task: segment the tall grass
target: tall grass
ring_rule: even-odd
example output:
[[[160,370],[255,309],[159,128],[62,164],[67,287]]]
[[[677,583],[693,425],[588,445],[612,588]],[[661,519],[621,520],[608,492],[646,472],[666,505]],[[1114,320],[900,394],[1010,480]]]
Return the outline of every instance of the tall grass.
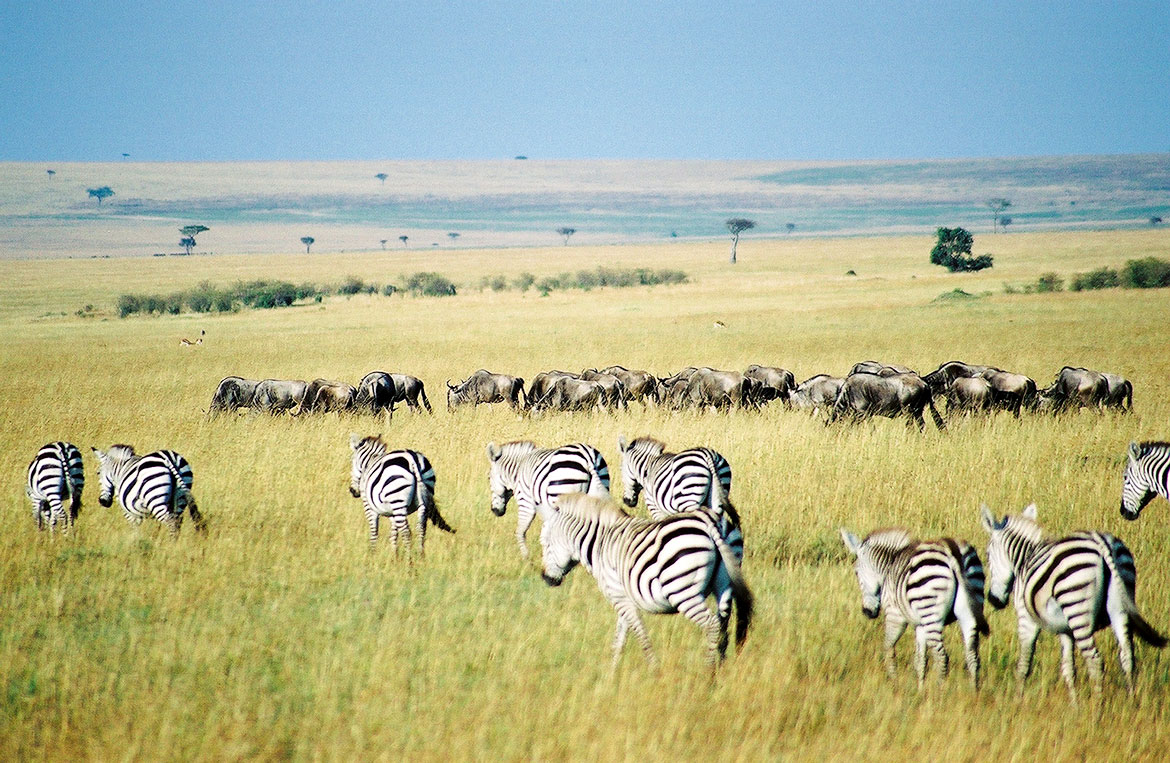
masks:
[[[12,394],[0,408],[0,471],[5,489],[0,518],[0,755],[4,758],[258,758],[745,759],[922,756],[930,758],[1156,758],[1166,747],[1170,657],[1139,644],[1136,699],[1125,696],[1110,635],[1097,635],[1107,664],[1103,721],[1090,707],[1068,707],[1055,638],[1041,637],[1035,673],[1020,700],[1014,695],[1015,614],[990,612],[992,634],[983,647],[986,684],[976,695],[958,673],[918,694],[910,668],[911,634],[899,646],[899,676],[888,682],[880,665],[881,626],[862,618],[855,580],[836,531],[901,524],[925,536],[952,534],[986,546],[977,515],[981,500],[1004,513],[1038,501],[1042,522],[1056,533],[1090,526],[1118,533],[1136,553],[1141,610],[1162,631],[1170,630],[1170,507],[1159,499],[1133,524],[1118,516],[1119,477],[1129,440],[1166,436],[1170,412],[1170,357],[1164,352],[1170,292],[1105,290],[931,303],[943,291],[989,292],[1003,278],[1029,280],[1056,269],[1122,265],[1166,245],[1167,232],[1007,236],[993,275],[932,273],[925,239],[740,243],[740,266],[726,266],[722,245],[465,253],[434,262],[436,272],[461,262],[463,278],[530,273],[538,280],[571,268],[664,266],[686,269],[691,282],[673,287],[554,293],[476,291],[388,310],[386,300],[362,293],[285,310],[104,321],[48,314],[59,306],[108,303],[137,278],[161,290],[266,277],[321,283],[338,267],[384,281],[402,262],[304,264],[302,257],[177,259],[0,264],[0,366]],[[588,441],[604,451],[618,491],[617,435],[655,434],[674,448],[704,443],[726,454],[734,470],[733,498],[745,521],[747,574],[759,611],[745,650],[708,681],[699,631],[680,617],[647,619],[662,666],[655,673],[631,644],[615,677],[608,674],[615,615],[583,569],[554,591],[514,550],[514,506],[502,520],[489,513],[484,446],[489,440]],[[531,377],[537,370],[623,364],[664,373],[692,363],[741,369],[754,362],[789,367],[801,378],[870,358],[927,369],[954,358],[1019,370],[1044,383],[1065,363],[1121,372],[1135,382],[1135,414],[954,419],[945,436],[883,420],[838,429],[781,408],[725,415],[650,410],[524,418],[502,409],[443,411],[443,381],[482,367]],[[56,437],[98,447],[120,442],[179,449],[194,465],[196,496],[211,525],[207,539],[127,525],[117,510],[98,507],[93,460],[77,529],[69,538],[36,534],[23,492],[24,468],[39,445]],[[436,467],[440,508],[459,534],[431,533],[425,560],[366,548],[360,505],[347,494],[350,432],[382,433],[391,444],[425,451]],[[223,375],[356,379],[375,367],[416,373],[429,387],[435,415],[400,413],[393,418],[203,416],[215,384]],[[204,346],[179,350],[174,339],[202,326]],[[960,652],[956,633],[947,632],[953,662]]]

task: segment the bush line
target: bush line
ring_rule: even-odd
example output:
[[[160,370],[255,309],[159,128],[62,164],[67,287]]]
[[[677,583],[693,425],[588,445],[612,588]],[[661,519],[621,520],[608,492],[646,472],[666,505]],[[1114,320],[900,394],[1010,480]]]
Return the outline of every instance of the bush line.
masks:
[[[1068,286],[1070,291],[1080,291],[1113,288],[1161,288],[1170,287],[1170,263],[1153,257],[1136,260],[1129,260],[1120,271],[1108,267],[1104,267],[1085,273],[1076,273],[1070,278]],[[1004,284],[1004,292],[1008,294],[1058,292],[1064,290],[1064,279],[1056,273],[1044,273],[1035,281],[1022,284]]]

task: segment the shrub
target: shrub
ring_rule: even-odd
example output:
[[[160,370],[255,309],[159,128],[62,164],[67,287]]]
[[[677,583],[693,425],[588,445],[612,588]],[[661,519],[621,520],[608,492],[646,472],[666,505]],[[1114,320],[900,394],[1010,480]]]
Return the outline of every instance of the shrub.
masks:
[[[421,272],[413,274],[407,278],[405,288],[416,296],[452,296],[456,294],[456,287],[450,280],[436,273]]]
[[[399,289],[395,285],[391,284],[386,284],[382,289],[382,294],[387,297],[391,296],[396,293]]]
[[[556,289],[560,285],[556,278],[549,277],[545,277],[536,282],[535,285],[536,290],[540,292],[541,296],[548,296],[551,291]]]
[[[994,258],[988,254],[972,256],[973,236],[962,227],[950,228],[939,227],[936,232],[937,240],[930,253],[930,263],[946,267],[951,272],[970,272],[992,267]]]
[[[508,283],[506,277],[500,275],[490,278],[489,285],[492,291],[499,292],[506,290],[508,286]]]
[[[352,295],[360,293],[365,290],[365,285],[362,279],[355,276],[348,276],[338,289],[338,293],[342,295]]]
[[[131,314],[141,311],[141,301],[136,295],[124,294],[118,298],[117,308],[119,317],[125,317]]]
[[[1041,275],[1038,279],[1035,286],[1035,291],[1039,293],[1058,292],[1063,290],[1063,279],[1056,273],[1049,272]]]
[[[1138,260],[1128,260],[1121,274],[1121,280],[1124,286],[1131,288],[1160,288],[1170,286],[1170,263],[1153,257],[1149,257]]]
[[[1071,291],[1093,290],[1118,287],[1121,283],[1118,271],[1105,267],[1094,271],[1076,274],[1072,279],[1069,287]]]
[[[535,276],[528,272],[523,272],[517,276],[513,283],[515,287],[522,292],[525,292],[532,287],[536,280]]]

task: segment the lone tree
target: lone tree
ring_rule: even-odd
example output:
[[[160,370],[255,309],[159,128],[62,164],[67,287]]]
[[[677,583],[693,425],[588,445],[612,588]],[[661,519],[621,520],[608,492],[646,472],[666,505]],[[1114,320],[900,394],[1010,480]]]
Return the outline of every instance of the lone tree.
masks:
[[[380,180],[383,185],[388,177],[387,173],[377,173],[374,177],[379,180]]]
[[[56,174],[56,171],[52,169],[47,169],[46,172],[50,179]]]
[[[408,238],[410,238],[406,235],[400,235],[398,238],[402,243],[404,247],[408,247]]]
[[[560,235],[564,238],[564,245],[567,246],[570,238],[576,231],[576,228],[566,227],[561,227],[556,230],[556,233]]]
[[[728,230],[732,235],[732,242],[729,260],[731,264],[737,263],[737,246],[740,234],[745,231],[752,229],[757,226],[754,220],[743,218],[732,218],[727,220],[725,224]]]
[[[185,248],[187,256],[191,254],[191,249],[196,246],[196,236],[200,233],[209,230],[208,226],[198,225],[188,225],[179,229],[182,236],[179,244]]]
[[[937,241],[930,254],[930,263],[946,267],[951,272],[976,271],[992,267],[993,257],[989,255],[972,256],[973,236],[962,227],[950,228],[939,227],[937,231]]]
[[[457,232],[448,232],[447,235],[451,242],[453,246],[461,234]]]
[[[993,212],[993,233],[995,232],[999,224],[1001,214],[1012,205],[1011,201],[1005,198],[1000,197],[996,197],[987,200],[985,204]]]
[[[1156,226],[1162,223],[1163,219],[1159,216],[1152,216],[1148,219],[1151,226]]]
[[[385,246],[388,241],[387,239],[381,239],[380,242],[382,251],[383,250],[385,250]]]
[[[785,224],[786,231],[789,235],[795,230],[796,225],[790,222]]]
[[[108,186],[104,186],[97,188],[86,189],[89,196],[97,199],[99,206],[105,198],[115,195],[115,192]]]
[[[311,246],[315,241],[314,237],[308,236],[300,238],[300,242],[306,246],[306,251],[307,255],[310,252]]]

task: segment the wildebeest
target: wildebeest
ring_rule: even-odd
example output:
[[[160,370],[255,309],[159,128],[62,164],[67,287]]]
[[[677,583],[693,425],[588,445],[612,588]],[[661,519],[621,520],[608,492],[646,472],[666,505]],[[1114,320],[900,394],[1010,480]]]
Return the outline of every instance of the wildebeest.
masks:
[[[259,381],[235,376],[229,376],[222,379],[217,386],[208,411],[208,416],[215,416],[220,412],[234,411],[251,406],[255,391]]]
[[[555,383],[561,378],[568,378],[577,379],[582,378],[577,374],[559,370],[553,370],[538,373],[532,379],[526,394],[529,405],[533,405],[551,391]]]
[[[782,368],[774,367],[766,367],[754,364],[745,369],[744,376],[759,383],[756,393],[758,403],[766,403],[779,398],[785,405],[789,405],[789,393],[795,386],[795,378],[792,372]]]
[[[447,382],[448,392],[448,410],[459,405],[504,402],[508,402],[514,410],[527,406],[524,389],[524,379],[504,374],[496,374],[480,369],[458,384]]]
[[[275,415],[281,413],[290,411],[302,404],[306,394],[308,385],[304,380],[288,380],[266,379],[257,384],[252,400],[252,407],[257,410]]]
[[[922,377],[928,384],[936,395],[944,395],[954,379],[976,377],[990,371],[996,370],[989,366],[973,365],[958,361],[950,361],[941,365],[935,370]]]
[[[309,384],[299,412],[346,412],[353,411],[357,393],[356,388],[350,384],[318,378]]]
[[[578,411],[607,406],[608,392],[600,382],[573,378],[568,376],[560,376],[539,400],[531,400],[531,410],[535,412],[550,409],[565,411]]]
[[[1097,371],[1083,368],[1076,368],[1065,366],[1058,373],[1052,385],[1040,393],[1041,405],[1058,413],[1071,407],[1082,408],[1100,408],[1109,396],[1109,383],[1103,374]]]
[[[992,390],[994,407],[1011,411],[1018,416],[1022,406],[1033,410],[1038,402],[1037,386],[1033,380],[1025,375],[1009,372],[994,368],[989,368],[979,375],[988,381]]]
[[[732,407],[745,407],[752,404],[750,392],[752,383],[742,373],[727,371],[719,371],[708,368],[698,368],[684,382],[682,378],[675,382],[670,390],[670,404],[676,408],[690,406],[698,408],[709,406],[725,410]]]
[[[816,411],[822,409],[831,409],[835,402],[845,379],[838,377],[832,377],[826,374],[818,374],[802,382],[789,391],[788,398],[789,404],[798,409]]]
[[[855,364],[850,371],[850,375],[858,373],[869,373],[884,377],[899,374],[916,374],[913,370],[905,366],[897,364],[884,364],[877,361],[867,360]]]
[[[419,411],[424,406],[429,414],[433,409],[426,395],[424,383],[416,377],[405,374],[374,371],[367,374],[359,383],[356,407],[360,409],[367,409],[374,413],[389,409],[392,415],[395,403],[404,402],[414,411]]]
[[[1132,411],[1133,386],[1131,382],[1120,375],[1102,372],[1108,384],[1108,391],[1104,407],[1115,408],[1125,411]]]
[[[947,411],[949,416],[952,412],[987,412],[991,410],[993,403],[993,393],[989,382],[981,377],[960,377],[954,379],[946,389]]]
[[[904,413],[908,419],[907,424],[916,423],[921,431],[925,429],[923,410],[928,407],[939,431],[947,429],[945,423],[934,405],[930,388],[917,374],[908,373],[885,376],[868,373],[856,373],[846,377],[826,423],[830,423],[842,417],[858,420],[877,415],[893,418]]]
[[[661,402],[660,387],[657,377],[645,371],[627,369],[619,365],[615,365],[600,370],[604,373],[610,373],[622,381],[631,399],[639,401],[645,405],[649,402]]]
[[[616,375],[594,369],[588,369],[581,372],[580,379],[599,383],[604,391],[603,405],[609,408],[627,408],[631,396],[623,381]]]

